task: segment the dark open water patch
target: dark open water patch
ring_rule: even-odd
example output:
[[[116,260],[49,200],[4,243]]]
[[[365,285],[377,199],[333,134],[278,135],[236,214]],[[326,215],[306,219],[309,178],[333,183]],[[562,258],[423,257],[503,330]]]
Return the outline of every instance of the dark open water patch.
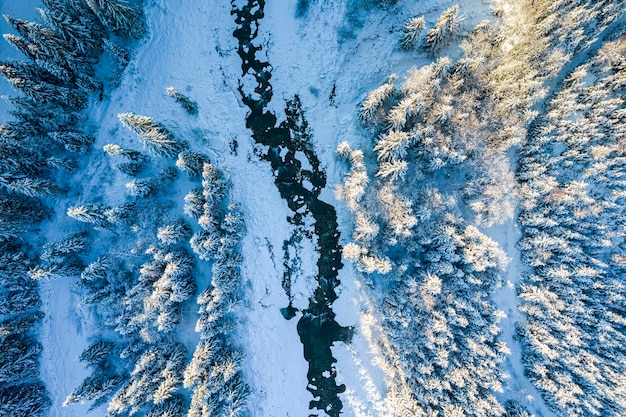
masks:
[[[318,262],[317,286],[307,309],[303,310],[296,328],[304,347],[304,356],[309,364],[307,389],[315,396],[308,408],[322,410],[330,417],[338,417],[343,406],[338,394],[345,392],[345,385],[337,385],[334,365],[336,361],[332,356],[331,347],[335,341],[349,342],[353,329],[341,327],[336,321],[331,304],[337,299],[338,271],[342,267],[336,211],[333,207],[319,199],[320,192],[326,185],[326,176],[311,143],[311,136],[298,95],[288,101],[285,109],[287,120],[277,125],[277,116],[265,108],[274,95],[270,81],[272,76],[270,63],[258,60],[256,53],[263,48],[252,44],[258,33],[259,20],[264,17],[265,0],[248,0],[246,5],[238,8],[233,0],[232,13],[238,26],[233,34],[238,40],[238,53],[242,61],[242,77],[254,77],[256,85],[252,94],[245,93],[242,86],[238,87],[242,100],[251,111],[246,120],[247,127],[252,130],[255,142],[268,148],[261,156],[271,164],[277,188],[293,214],[288,220],[305,235],[311,232],[305,227],[304,218],[311,215],[314,220],[313,231],[317,237]],[[286,318],[294,317],[296,310],[290,303],[283,311]],[[307,163],[303,169],[302,157],[306,158]],[[283,276],[283,288],[289,284]]]

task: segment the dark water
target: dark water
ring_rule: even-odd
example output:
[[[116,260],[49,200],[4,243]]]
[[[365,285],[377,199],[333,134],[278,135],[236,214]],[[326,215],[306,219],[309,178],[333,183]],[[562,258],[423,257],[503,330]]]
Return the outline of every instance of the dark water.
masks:
[[[247,127],[251,129],[256,143],[268,147],[261,156],[271,164],[277,188],[293,213],[288,220],[305,235],[311,231],[306,230],[303,220],[306,215],[314,218],[314,233],[317,237],[319,257],[318,262],[317,287],[307,309],[303,310],[297,327],[304,349],[304,356],[309,364],[307,389],[315,396],[308,408],[322,410],[330,417],[338,417],[342,408],[338,394],[345,391],[345,385],[337,385],[331,346],[336,341],[348,342],[353,329],[341,327],[336,321],[331,305],[337,298],[336,288],[340,284],[337,275],[342,266],[336,213],[334,207],[320,200],[319,196],[326,183],[326,177],[311,143],[311,136],[298,95],[288,101],[285,109],[287,120],[277,126],[277,116],[265,108],[272,98],[271,65],[257,58],[257,54],[262,48],[253,44],[258,32],[259,21],[264,17],[265,0],[249,0],[245,6],[237,8],[234,3],[232,13],[238,26],[232,35],[239,40],[238,53],[242,61],[242,77],[254,77],[257,84],[252,95],[247,94],[240,85],[239,89],[243,102],[251,110],[246,120]],[[282,310],[287,319],[293,317],[297,311],[290,305]],[[299,153],[304,154],[311,169],[303,169],[301,161],[295,156]]]

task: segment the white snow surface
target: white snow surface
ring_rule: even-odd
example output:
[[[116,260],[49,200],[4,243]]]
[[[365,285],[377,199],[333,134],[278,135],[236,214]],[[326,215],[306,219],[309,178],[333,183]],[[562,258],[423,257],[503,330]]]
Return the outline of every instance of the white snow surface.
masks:
[[[237,90],[242,67],[232,32],[236,27],[229,2],[164,0],[152,0],[144,7],[150,33],[139,45],[119,87],[89,107],[97,140],[89,165],[82,168],[74,194],[60,202],[56,217],[44,234],[48,241],[60,237],[73,227],[73,219],[62,219],[68,205],[100,199],[111,205],[123,202],[125,178],[111,169],[110,161],[100,149],[109,142],[140,150],[137,138],[118,123],[117,114],[128,111],[156,118],[195,149],[204,152],[226,172],[233,185],[232,200],[241,203],[248,232],[242,244],[243,301],[239,334],[235,341],[245,351],[244,375],[251,387],[250,414],[255,417],[304,416],[314,413],[307,408],[312,396],[307,390],[307,365],[296,329],[298,316],[287,322],[278,311],[289,303],[281,285],[284,241],[289,238],[293,228],[286,220],[290,212],[276,189],[270,166],[253,155],[254,143],[245,124],[246,111]],[[372,11],[362,27],[354,30],[354,39],[340,36],[346,13],[344,0],[312,1],[306,18],[295,19],[295,1],[268,0],[256,44],[262,43],[273,70],[274,99],[269,106],[279,118],[284,117],[284,101],[299,93],[313,134],[315,149],[328,176],[328,189],[322,193],[322,199],[336,207],[343,244],[350,241],[352,217],[332,196],[332,185],[340,182],[347,168],[334,157],[337,144],[345,140],[357,147],[369,148],[371,139],[356,123],[356,110],[367,92],[384,82],[392,71],[402,75],[410,67],[431,62],[416,52],[399,52],[397,45],[403,23],[410,17],[425,14],[432,24],[440,11],[455,3],[448,1],[401,1],[389,11]],[[85,309],[80,308],[70,279],[42,282],[43,311],[46,315],[42,332],[43,345],[42,376],[53,400],[50,417],[103,417],[105,406],[87,414],[88,405],[60,406],[65,398],[89,373],[76,357],[99,331],[97,320]],[[384,383],[382,371],[374,365],[367,341],[358,333],[362,299],[351,264],[347,263],[340,272],[339,300],[334,305],[338,323],[358,329],[350,346],[340,343],[333,347],[339,382],[347,385],[347,392],[341,395],[344,417],[383,416]],[[512,290],[502,290],[495,301],[510,315],[503,331],[514,356],[507,363],[513,378],[506,391],[532,395],[537,401],[525,404],[539,416],[550,416],[538,394],[523,376],[518,344],[512,340],[512,321],[518,319],[516,296]],[[305,243],[302,253],[302,274],[293,285],[297,308],[305,306],[311,291],[317,254]],[[199,116],[189,116],[164,92],[170,85],[199,103]],[[489,4],[479,0],[471,0],[461,6],[469,27],[488,16]],[[37,6],[35,0],[0,0],[2,10],[21,17]],[[513,243],[517,238],[510,224],[491,235],[508,251],[515,251]],[[515,262],[509,270],[509,279],[514,282],[520,272]],[[188,188],[180,188],[174,196],[180,206]],[[238,141],[238,154],[230,153],[230,141]],[[335,106],[328,100],[334,85],[336,89]],[[195,337],[188,334],[185,341],[192,350]],[[192,332],[194,316],[183,327]],[[107,246],[106,241],[93,244]],[[19,9],[8,9],[19,3]]]

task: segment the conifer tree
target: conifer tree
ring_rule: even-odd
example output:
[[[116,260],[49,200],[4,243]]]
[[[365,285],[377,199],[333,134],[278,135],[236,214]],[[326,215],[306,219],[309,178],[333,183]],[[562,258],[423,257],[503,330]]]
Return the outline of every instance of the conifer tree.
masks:
[[[88,237],[87,233],[72,233],[60,240],[48,243],[43,246],[44,252],[40,255],[40,259],[48,261],[58,258],[64,258],[68,256],[82,251],[86,249],[88,242]]]
[[[460,29],[460,23],[463,19],[459,14],[459,5],[455,5],[444,11],[438,19],[434,27],[427,32],[426,38],[424,44],[424,49],[433,54],[437,53],[440,49],[453,39],[458,33]]]
[[[131,37],[139,40],[144,34],[145,30],[141,8],[130,3],[125,0],[85,0],[89,6],[107,28],[117,34]]]
[[[37,417],[45,415],[50,404],[44,385],[39,383],[24,383],[19,385],[9,386],[3,385],[0,389],[0,411],[3,415],[10,416],[22,416]]]
[[[395,90],[393,82],[394,82],[396,77],[393,73],[388,79],[386,83],[369,93],[366,97],[361,107],[359,114],[360,120],[365,124],[370,126],[375,125],[381,121],[385,114],[387,101],[393,96]]]
[[[97,225],[102,225],[107,222],[107,218],[104,212],[106,208],[104,206],[97,204],[89,204],[85,205],[81,205],[69,207],[67,210],[67,215],[79,221],[87,223],[91,223]]]
[[[8,190],[20,193],[30,197],[40,197],[58,195],[61,191],[55,183],[47,179],[31,178],[20,176],[13,176],[6,174],[0,174],[0,186],[4,187]]]
[[[159,123],[154,122],[152,118],[146,116],[136,115],[132,113],[123,113],[118,115],[119,120],[130,130],[137,133],[145,147],[150,151],[158,155],[173,156],[187,148],[187,144],[176,139],[171,132]]]
[[[63,158],[59,158],[51,156],[46,159],[46,165],[50,167],[63,170],[69,172],[75,172],[78,168],[78,163],[73,159]]]
[[[197,103],[189,99],[189,98],[175,90],[174,87],[168,87],[165,92],[177,102],[177,103],[181,105],[186,112],[192,115],[196,115],[198,112],[198,107]]]
[[[404,34],[400,42],[401,48],[408,50],[412,49],[417,43],[419,39],[420,34],[425,28],[425,21],[424,16],[421,16],[417,18],[412,18],[407,21],[404,26],[403,30]]]
[[[208,158],[203,154],[190,151],[186,151],[179,153],[178,158],[176,162],[176,166],[187,174],[188,176],[193,177],[199,176],[203,170],[204,164],[210,162]]]
[[[115,346],[113,342],[102,340],[98,340],[90,345],[90,346],[83,351],[79,357],[80,361],[92,366],[98,366],[104,363],[110,353],[111,353]]]
[[[157,237],[160,242],[164,244],[169,245],[179,243],[188,239],[191,237],[191,229],[184,220],[181,219],[173,223],[159,228],[157,233]]]
[[[58,143],[62,144],[67,150],[76,152],[81,153],[88,153],[90,147],[88,146],[95,142],[95,138],[91,136],[76,132],[66,131],[61,131],[59,132],[52,132],[48,133],[48,136]]]
[[[204,208],[207,201],[203,194],[203,190],[201,187],[197,187],[188,193],[184,198],[185,203],[184,208],[184,213],[196,219],[197,219],[204,214]]]
[[[38,10],[47,26],[59,33],[70,45],[84,55],[93,58],[97,57],[102,51],[102,39],[106,37],[103,27],[98,19],[84,2],[76,1],[49,0],[43,0],[43,3],[47,8]]]

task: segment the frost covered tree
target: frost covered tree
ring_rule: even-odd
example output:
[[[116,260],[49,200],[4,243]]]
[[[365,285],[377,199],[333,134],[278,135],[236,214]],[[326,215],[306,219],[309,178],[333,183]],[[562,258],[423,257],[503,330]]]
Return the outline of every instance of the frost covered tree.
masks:
[[[140,162],[145,160],[145,158],[140,152],[133,150],[124,148],[118,145],[112,144],[108,144],[103,147],[104,152],[111,156],[121,156],[135,162]]]
[[[157,234],[157,239],[162,243],[166,245],[170,245],[180,243],[190,238],[192,234],[192,230],[189,226],[184,220],[180,219],[172,223],[159,228]]]
[[[168,87],[166,90],[167,95],[173,98],[177,103],[181,105],[186,112],[192,115],[196,115],[198,112],[198,107],[197,103],[191,100],[187,97],[179,92],[173,87]]]
[[[101,205],[97,204],[89,204],[85,205],[72,206],[67,209],[67,215],[79,221],[87,223],[91,223],[97,225],[104,225],[107,221],[106,215],[104,213],[105,207]]]
[[[187,174],[188,176],[193,177],[199,176],[202,172],[205,163],[210,163],[209,158],[202,154],[190,151],[186,151],[179,153],[178,158],[176,162],[176,166]]]
[[[334,192],[337,199],[346,201],[346,204],[351,211],[356,211],[365,193],[366,188],[369,182],[369,177],[367,173],[363,152],[359,150],[353,150],[347,142],[342,142],[337,149],[337,153],[344,158],[349,160],[351,164],[351,168],[341,184],[335,186]]]
[[[125,185],[129,194],[136,197],[146,197],[151,194],[155,193],[161,188],[172,182],[177,177],[178,173],[174,167],[166,167],[157,177],[151,177],[138,179],[134,179]]]
[[[411,142],[409,135],[407,132],[393,130],[381,136],[381,137],[373,150],[377,153],[377,159],[380,161],[387,161],[393,163],[398,162],[406,157],[407,155],[408,148]]]
[[[22,176],[15,176],[4,174],[0,174],[0,186],[12,192],[16,192],[31,197],[39,197],[60,195],[61,191],[57,185],[52,180],[37,178],[30,178]]]
[[[223,200],[226,194],[228,184],[221,171],[214,165],[206,161],[203,165],[202,177],[203,195],[210,207],[213,207]]]
[[[223,241],[221,237],[218,234],[205,231],[201,231],[193,235],[190,240],[190,244],[194,252],[198,255],[200,259],[209,261],[214,259],[218,254]]]
[[[111,156],[120,156],[130,161],[128,162],[117,164],[116,167],[120,172],[130,176],[134,176],[141,172],[145,165],[147,159],[146,156],[139,152],[134,150],[124,148],[118,145],[112,144],[104,145],[104,152]]]
[[[169,417],[182,416],[185,411],[185,400],[183,396],[178,394],[168,396],[166,399],[154,403],[156,404],[149,412],[146,417]]]
[[[4,339],[1,343],[0,348],[1,355],[0,356],[0,383],[4,385],[9,385],[15,381],[27,381],[35,379],[38,374],[38,357],[43,347],[38,343],[28,338],[20,337],[18,338],[12,337]]]
[[[409,50],[415,47],[419,39],[420,34],[425,28],[425,20],[423,15],[419,17],[411,18],[405,24],[403,28],[404,35],[400,41],[400,46],[404,49]]]
[[[75,172],[78,168],[78,164],[75,159],[63,158],[59,158],[51,156],[46,159],[46,165],[52,168],[59,169],[68,172]]]
[[[113,62],[113,67],[111,70],[111,76],[110,78],[111,82],[114,86],[118,86],[121,81],[121,77],[122,73],[128,64],[130,60],[130,54],[127,50],[120,46],[105,38],[104,43],[104,49],[108,55],[112,58]]]
[[[80,361],[92,366],[98,366],[104,363],[109,355],[113,350],[116,345],[112,342],[104,340],[97,340],[84,350],[79,357]]]
[[[40,383],[26,383],[22,384],[9,386],[2,386],[0,389],[0,411],[3,415],[10,416],[30,416],[37,417],[46,415],[51,402],[46,392],[45,386]]]
[[[170,378],[174,378],[174,382],[171,386],[171,391],[175,391],[182,382],[182,375],[185,365],[185,349],[183,345],[178,343],[168,343],[164,342],[152,345],[139,356],[131,373],[130,380],[123,384],[121,388],[115,393],[108,406],[106,417],[112,417],[129,413],[133,414],[154,404],[158,404],[165,400],[154,399],[159,390],[160,386]]]
[[[184,213],[196,219],[197,219],[204,214],[204,208],[207,203],[206,199],[203,194],[203,187],[197,187],[188,193],[184,198],[185,203],[184,208]]]
[[[52,132],[48,133],[48,136],[57,142],[63,145],[67,150],[82,153],[88,153],[90,147],[88,146],[95,142],[95,137],[76,132],[66,131],[60,132]]]
[[[460,29],[460,23],[463,19],[459,13],[459,5],[455,5],[444,11],[438,19],[434,27],[427,32],[423,48],[433,54],[437,53],[440,49],[446,45],[456,36],[457,36]]]
[[[120,122],[130,130],[137,133],[143,144],[149,151],[159,155],[169,156],[173,156],[184,150],[187,146],[186,143],[182,142],[175,138],[172,133],[159,123],[155,122],[152,118],[146,116],[136,115],[132,113],[123,113],[118,115]]]
[[[43,246],[44,252],[40,255],[40,259],[48,261],[58,258],[62,259],[68,256],[85,250],[88,243],[88,237],[87,233],[72,233],[60,240],[48,243]]]
[[[57,77],[78,87],[94,91],[100,88],[100,84],[94,80],[94,73],[93,64],[89,62],[85,54],[75,47],[68,39],[64,39],[61,33],[38,24],[13,18],[5,15],[5,19],[29,42],[25,45],[29,50],[27,55],[38,65]]]
[[[85,0],[89,6],[107,28],[117,34],[139,39],[144,35],[146,30],[144,24],[142,11],[140,7],[132,4],[124,0]]]
[[[513,217],[516,200],[516,182],[513,174],[508,167],[509,162],[507,158],[498,154],[488,154],[482,161],[480,167],[469,176],[464,196],[468,204],[476,213],[476,220],[478,224],[489,227],[495,224],[502,224]]]
[[[361,107],[359,114],[359,119],[365,124],[369,126],[374,126],[382,121],[385,115],[387,102],[395,94],[394,82],[396,78],[396,74],[392,74],[384,84],[369,93],[366,97]]]
[[[36,102],[54,104],[66,108],[80,110],[85,108],[87,104],[87,94],[83,91],[73,88],[62,86],[60,80],[41,68],[30,64],[17,64],[4,62],[0,66],[0,72],[14,88],[22,93]]]
[[[89,57],[97,57],[102,51],[102,40],[105,36],[104,29],[97,18],[84,2],[76,1],[52,0],[43,0],[46,9],[39,9],[39,12],[47,26],[55,31],[68,43],[82,54]]]
[[[395,162],[384,162],[380,164],[378,172],[377,171],[376,176],[393,180],[403,179],[408,169],[408,163],[405,161],[397,161]]]

